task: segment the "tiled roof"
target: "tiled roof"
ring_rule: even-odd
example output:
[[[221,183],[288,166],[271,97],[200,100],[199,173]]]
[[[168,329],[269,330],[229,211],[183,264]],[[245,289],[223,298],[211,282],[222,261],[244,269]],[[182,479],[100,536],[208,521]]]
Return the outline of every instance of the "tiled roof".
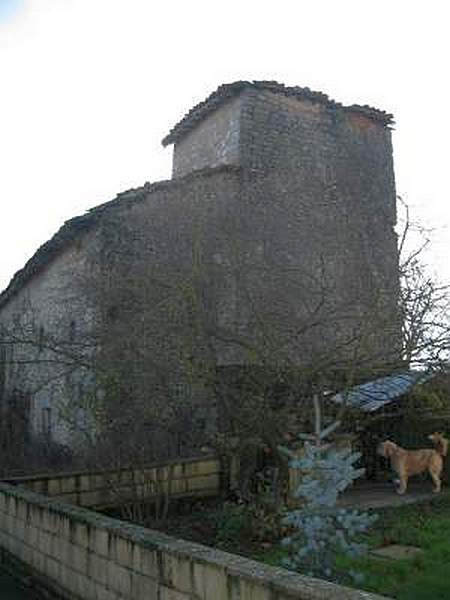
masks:
[[[120,197],[120,196],[110,202],[90,210],[86,214],[75,217],[65,222],[59,230],[47,241],[43,244],[27,262],[21,270],[17,271],[4,291],[0,293],[0,310],[26,283],[30,279],[39,272],[59,254],[64,248],[77,239],[97,223],[100,216],[107,206],[115,204]],[[130,189],[129,195],[136,192]]]
[[[313,91],[306,87],[289,87],[275,81],[238,81],[222,85],[203,101],[195,106],[176,124],[162,141],[163,147],[177,142],[207,116],[227,101],[237,96],[245,89],[251,89],[264,90],[304,100],[306,99],[316,103],[320,103],[330,108],[359,113],[386,126],[393,124],[393,115],[366,105],[364,106],[357,105],[345,106],[331,99],[324,93]]]

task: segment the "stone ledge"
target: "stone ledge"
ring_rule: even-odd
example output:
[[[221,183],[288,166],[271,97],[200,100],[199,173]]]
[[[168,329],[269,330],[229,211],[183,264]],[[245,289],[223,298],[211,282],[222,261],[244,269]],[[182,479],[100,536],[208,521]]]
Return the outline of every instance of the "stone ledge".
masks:
[[[151,530],[99,515],[89,510],[68,506],[26,490],[16,488],[7,484],[0,483],[0,492],[40,507],[57,514],[67,517],[88,528],[102,528],[117,536],[121,537],[138,545],[143,549],[155,551],[162,559],[165,554],[176,558],[198,568],[203,567],[204,577],[213,577],[214,573],[220,574],[219,579],[226,581],[226,585],[238,585],[241,591],[246,589],[259,590],[255,593],[268,593],[280,600],[294,599],[301,600],[381,600],[381,596],[372,594],[297,574],[284,569],[267,566],[261,563],[195,543],[173,538],[163,533]],[[163,584],[164,573],[159,572],[160,583]],[[212,595],[205,595],[204,599],[213,600]]]

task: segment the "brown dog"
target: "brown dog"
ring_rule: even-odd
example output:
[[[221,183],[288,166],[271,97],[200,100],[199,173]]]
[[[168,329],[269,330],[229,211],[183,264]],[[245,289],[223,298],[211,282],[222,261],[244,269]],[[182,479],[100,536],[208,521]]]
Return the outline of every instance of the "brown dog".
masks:
[[[444,436],[441,432],[435,432],[427,437],[430,439],[436,447],[436,451],[443,457],[447,456],[449,442]]]
[[[445,451],[446,453],[448,442],[442,436],[434,438],[430,437],[434,443],[439,444],[438,448],[442,451],[431,449],[406,450],[391,441],[387,441],[380,443],[377,449],[378,454],[390,459],[391,466],[398,474],[400,482],[397,492],[400,494],[404,494],[407,488],[408,480],[409,476],[428,471],[433,481],[434,485],[433,491],[438,494],[441,490],[441,476],[443,465],[443,455],[442,449],[445,445]],[[442,443],[443,439],[446,443],[443,447]],[[436,437],[439,434],[431,434]]]

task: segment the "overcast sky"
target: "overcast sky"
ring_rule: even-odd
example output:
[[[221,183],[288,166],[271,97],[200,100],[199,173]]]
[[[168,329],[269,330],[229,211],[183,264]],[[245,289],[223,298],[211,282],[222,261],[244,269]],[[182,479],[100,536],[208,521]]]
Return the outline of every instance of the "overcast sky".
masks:
[[[240,79],[270,79],[323,91],[340,102],[367,104],[395,113],[396,125],[393,135],[397,190],[411,205],[415,217],[434,230],[430,263],[442,278],[450,280],[450,210],[448,185],[450,129],[448,111],[450,104],[448,19],[443,1],[413,2],[333,0],[256,1],[106,0],[0,0],[0,288],[4,288],[16,270],[68,219],[114,197],[120,191],[170,177],[171,149],[162,149],[161,140],[178,118],[222,83]]]

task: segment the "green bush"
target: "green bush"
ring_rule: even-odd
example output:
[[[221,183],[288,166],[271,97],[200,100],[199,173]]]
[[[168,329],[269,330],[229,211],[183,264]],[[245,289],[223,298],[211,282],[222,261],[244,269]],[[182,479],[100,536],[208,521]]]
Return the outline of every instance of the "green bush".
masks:
[[[247,506],[243,504],[231,504],[226,503],[218,516],[217,529],[217,540],[221,543],[226,543],[235,542],[242,539],[247,538],[252,536],[251,525],[252,525]]]
[[[280,513],[269,509],[261,505],[254,503],[240,504],[226,503],[218,515],[217,522],[217,541],[222,544],[235,544],[241,542],[245,545],[254,542],[261,542],[266,541],[271,542],[278,539],[281,535],[282,522]]]

